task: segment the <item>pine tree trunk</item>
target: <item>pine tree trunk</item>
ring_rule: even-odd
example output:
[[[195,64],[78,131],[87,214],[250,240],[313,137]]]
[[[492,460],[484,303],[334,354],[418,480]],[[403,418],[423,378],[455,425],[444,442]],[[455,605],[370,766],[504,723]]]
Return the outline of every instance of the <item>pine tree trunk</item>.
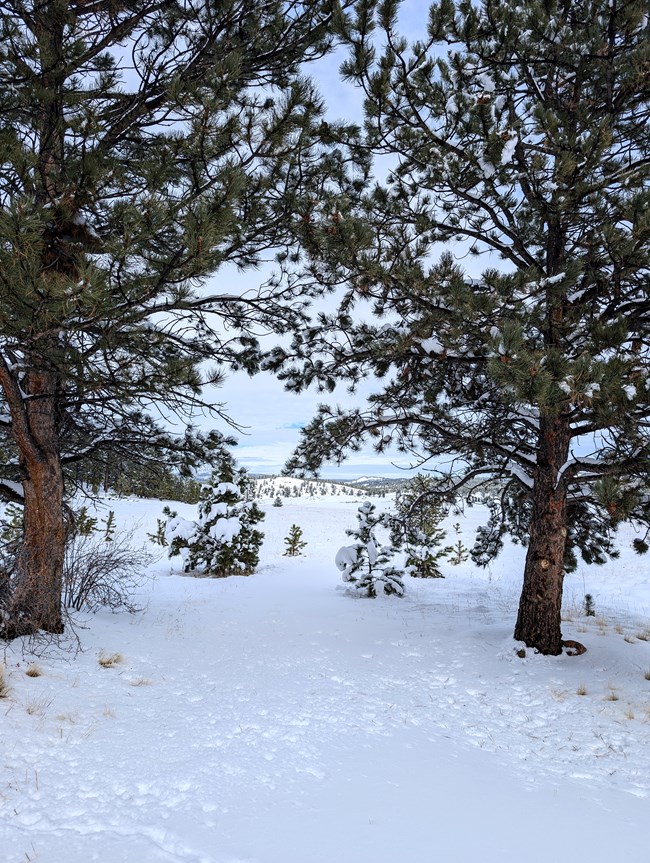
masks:
[[[523,585],[514,637],[545,655],[558,655],[562,651],[561,611],[564,571],[564,560],[567,532],[566,491],[559,472],[567,460],[570,436],[567,423],[562,418],[542,419],[540,425],[540,443],[537,468],[532,493],[532,507],[529,542],[526,559]]]
[[[5,619],[2,630],[3,637],[10,639],[41,630],[52,633],[61,633],[63,629],[61,609],[62,574],[65,545],[65,518],[63,502],[63,477],[60,457],[55,407],[56,378],[52,372],[34,372],[29,375],[30,398],[18,408],[26,422],[14,422],[14,435],[19,448],[24,494],[24,534],[16,559],[11,581],[11,594],[4,607]]]

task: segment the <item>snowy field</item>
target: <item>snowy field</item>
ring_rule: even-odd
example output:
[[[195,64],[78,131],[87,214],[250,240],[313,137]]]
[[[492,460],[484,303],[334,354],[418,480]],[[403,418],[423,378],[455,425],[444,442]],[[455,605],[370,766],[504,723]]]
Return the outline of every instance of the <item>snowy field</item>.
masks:
[[[161,557],[141,591],[142,612],[134,615],[102,612],[77,619],[82,652],[38,652],[14,642],[3,653],[10,693],[1,701],[0,856],[2,863],[402,863],[540,863],[549,859],[583,863],[650,860],[650,561],[625,551],[619,561],[567,576],[564,637],[583,641],[589,650],[581,657],[514,657],[512,636],[522,569],[523,550],[511,546],[490,571],[478,571],[469,563],[443,566],[445,580],[408,580],[405,598],[355,599],[344,595],[333,559],[354,521],[359,498],[291,499],[278,509],[266,502],[265,540],[259,572],[249,578],[201,579],[178,575],[178,562]],[[106,504],[144,540],[163,508],[156,501],[110,501]],[[308,544],[300,558],[283,557],[283,539],[293,522],[301,526]],[[469,509],[460,520],[462,540],[469,546],[479,512]],[[584,593],[595,596],[596,618],[582,616]],[[119,653],[115,664],[104,668],[97,659]],[[179,504],[178,511],[190,518],[195,508]]]

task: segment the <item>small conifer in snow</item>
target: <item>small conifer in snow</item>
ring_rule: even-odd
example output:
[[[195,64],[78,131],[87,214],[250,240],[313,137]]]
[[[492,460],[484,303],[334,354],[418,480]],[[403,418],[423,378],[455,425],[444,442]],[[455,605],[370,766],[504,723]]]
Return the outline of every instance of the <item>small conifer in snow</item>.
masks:
[[[276,507],[281,507],[283,506],[283,502],[280,496],[278,494],[273,501],[273,506]]]
[[[400,596],[404,595],[403,573],[392,564],[394,551],[391,547],[381,546],[376,539],[375,532],[378,525],[382,524],[382,519],[375,514],[375,505],[368,501],[360,506],[357,513],[358,529],[345,532],[355,540],[352,544],[339,549],[335,559],[336,565],[342,573],[343,581],[350,585],[349,592],[365,597],[375,597],[379,595],[395,595]]]
[[[286,547],[284,554],[284,556],[296,556],[300,554],[302,549],[308,544],[302,540],[303,531],[298,525],[294,524],[290,528],[288,536],[284,540]]]
[[[414,477],[409,486],[397,494],[395,504],[395,514],[390,517],[391,541],[394,547],[404,548],[406,555],[406,572],[413,577],[426,578],[444,578],[439,565],[440,560],[447,556],[452,550],[449,546],[442,547],[447,533],[439,526],[445,514],[441,499],[435,495],[435,482],[429,477],[419,475]]]
[[[244,469],[238,469],[232,456],[226,456],[219,469],[214,471],[210,483],[202,487],[197,521],[188,521],[166,508],[165,513],[168,517],[165,534],[170,547],[169,556],[182,555],[185,572],[199,571],[211,576],[222,577],[235,574],[242,575],[250,574],[259,563],[259,551],[264,534],[255,529],[255,525],[263,519],[264,515],[252,498],[253,492],[252,484]]]
[[[453,525],[454,531],[458,537],[457,541],[448,549],[449,555],[448,560],[452,565],[457,566],[469,560],[471,554],[468,548],[463,543],[460,537],[461,527],[459,521]]]
[[[456,543],[451,548],[451,552],[448,559],[451,564],[455,566],[459,565],[465,562],[469,559],[470,555],[469,549],[467,549],[459,538]]]

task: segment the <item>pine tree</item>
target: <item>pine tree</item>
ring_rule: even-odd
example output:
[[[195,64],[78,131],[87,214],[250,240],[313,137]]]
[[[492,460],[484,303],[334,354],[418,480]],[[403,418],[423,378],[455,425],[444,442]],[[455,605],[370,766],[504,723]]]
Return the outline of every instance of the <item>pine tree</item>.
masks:
[[[405,548],[407,573],[413,577],[428,578],[444,578],[440,568],[440,562],[449,552],[451,548],[443,546],[446,534],[439,524],[444,515],[444,504],[435,494],[435,481],[423,474],[419,474],[411,480],[408,486],[397,493],[395,501],[395,514],[390,517],[391,539],[394,546]]]
[[[253,484],[242,467],[238,469],[232,456],[224,455],[220,466],[213,473],[210,483],[202,486],[197,522],[188,522],[166,507],[165,513],[168,517],[165,532],[165,538],[169,545],[169,556],[182,555],[185,572],[197,572],[216,577],[223,577],[231,575],[247,575],[253,572],[259,561],[259,550],[265,535],[254,527],[265,517],[253,499]]]
[[[290,528],[288,536],[284,540],[286,547],[286,549],[283,556],[296,556],[300,554],[302,550],[307,544],[307,542],[302,540],[303,531],[298,525],[292,524]]]
[[[276,507],[282,507],[283,503],[282,499],[278,494],[273,501],[273,506]]]
[[[353,538],[354,542],[350,545],[340,548],[334,561],[342,574],[343,581],[350,585],[349,591],[359,596],[373,598],[379,595],[393,595],[400,596],[404,595],[403,573],[392,564],[394,550],[390,547],[380,545],[375,535],[377,527],[383,523],[382,519],[375,514],[375,505],[368,501],[360,506],[357,513],[358,525],[356,529],[346,530],[347,535]]]
[[[450,564],[457,566],[469,560],[470,558],[470,553],[466,546],[465,546],[460,538],[451,547],[449,550],[448,559]]]
[[[445,531],[440,527],[440,523],[445,514],[444,504],[436,492],[434,479],[423,474],[419,474],[412,479],[407,487],[397,492],[395,499],[395,514],[390,518],[391,538],[393,545],[405,548],[407,573],[417,578],[445,578],[440,569],[440,562],[450,551],[449,547],[443,545],[446,535]]]
[[[64,482],[73,483],[75,473],[63,469],[110,451],[154,462],[163,459],[186,472],[227,443],[220,434],[173,436],[153,419],[163,413],[185,417],[204,409],[223,416],[222,407],[203,400],[202,385],[218,383],[229,368],[257,371],[262,359],[260,332],[286,332],[304,319],[305,289],[285,278],[293,249],[292,223],[314,196],[310,188],[323,169],[337,171],[335,154],[325,164],[314,144],[322,105],[305,75],[305,63],[321,57],[331,45],[331,23],[341,6],[332,0],[301,2],[230,0],[192,2],[11,0],[0,7],[0,437],[10,455],[3,466],[0,494],[25,506],[24,534],[3,599],[2,636],[9,638],[37,630],[62,632],[61,583],[65,538]],[[249,294],[203,284],[219,268],[254,268],[268,252],[278,254],[278,274]]]
[[[515,638],[548,655],[562,650],[560,611],[564,573],[580,552],[587,561],[604,561],[614,550],[614,532],[621,521],[632,517],[648,527],[650,309],[647,286],[650,269],[650,28],[646,3],[636,0],[520,0],[435,3],[430,10],[426,37],[409,47],[397,32],[398,1],[360,3],[346,33],[352,50],[345,74],[364,88],[366,100],[365,138],[347,141],[395,159],[386,182],[357,197],[327,196],[303,233],[311,266],[324,282],[348,281],[350,286],[337,315],[325,316],[290,349],[275,355],[290,388],[297,390],[315,380],[326,390],[340,377],[354,384],[373,373],[387,381],[366,406],[349,412],[322,407],[290,467],[310,471],[327,459],[341,459],[369,435],[380,452],[393,444],[426,460],[462,454],[440,485],[450,495],[468,485],[493,480],[500,488],[475,553],[482,564],[500,551],[506,531],[528,542]],[[366,300],[386,322],[358,323],[353,308]],[[480,277],[471,277],[454,261],[453,252],[482,266]],[[335,213],[341,214],[334,237],[329,229]]]

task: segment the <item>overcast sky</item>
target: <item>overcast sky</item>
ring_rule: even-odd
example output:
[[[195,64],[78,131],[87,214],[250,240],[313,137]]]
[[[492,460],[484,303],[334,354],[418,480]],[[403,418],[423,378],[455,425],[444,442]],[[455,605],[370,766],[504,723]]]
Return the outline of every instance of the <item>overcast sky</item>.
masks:
[[[298,395],[285,392],[281,384],[270,375],[262,374],[251,378],[243,374],[231,375],[214,396],[225,404],[228,412],[239,424],[247,427],[245,433],[237,434],[239,444],[235,453],[241,464],[256,473],[278,473],[299,441],[301,428],[311,420],[319,403],[340,404],[347,407],[363,404],[364,397],[373,390],[369,381],[357,395],[350,395],[344,386],[337,388],[334,394],[323,395],[313,391]],[[339,80],[338,67],[345,54],[340,53],[322,62],[314,76],[331,114],[335,118],[361,120],[361,96],[352,85]],[[352,454],[340,469],[334,465],[325,465],[320,475],[332,478],[354,477],[362,475],[397,476],[411,475],[412,471],[405,473],[404,469],[410,466],[409,460],[398,454],[377,456],[369,446],[363,452]],[[411,40],[425,35],[428,3],[423,0],[404,0],[402,16],[402,30]],[[244,286],[263,282],[263,274],[249,272],[240,277]]]

